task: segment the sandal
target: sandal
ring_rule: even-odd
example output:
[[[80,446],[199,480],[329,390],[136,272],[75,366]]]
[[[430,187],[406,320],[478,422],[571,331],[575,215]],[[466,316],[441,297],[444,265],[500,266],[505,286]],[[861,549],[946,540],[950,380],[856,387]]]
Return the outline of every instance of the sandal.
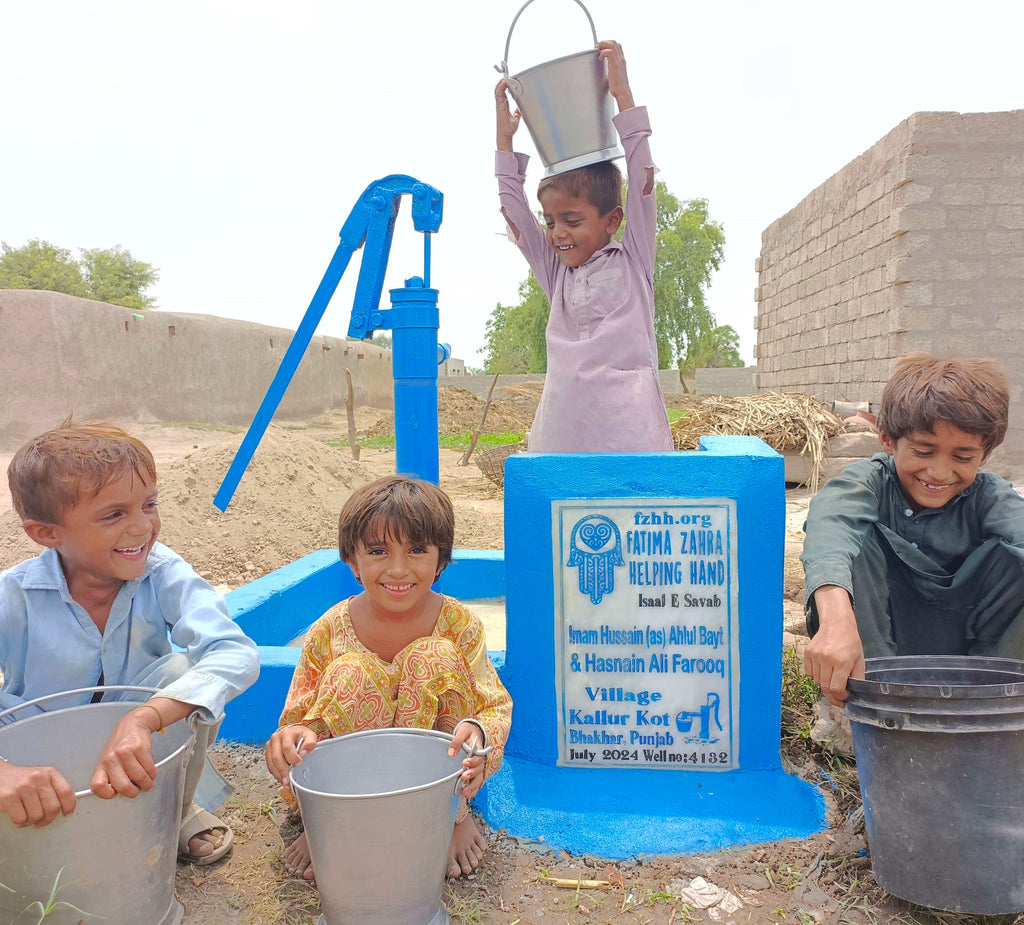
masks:
[[[234,836],[231,828],[211,813],[193,803],[179,830],[177,860],[182,863],[188,863],[198,866],[209,865],[225,857],[232,849]],[[188,849],[190,839],[205,832],[221,833],[221,843],[209,854],[200,856],[191,854]]]

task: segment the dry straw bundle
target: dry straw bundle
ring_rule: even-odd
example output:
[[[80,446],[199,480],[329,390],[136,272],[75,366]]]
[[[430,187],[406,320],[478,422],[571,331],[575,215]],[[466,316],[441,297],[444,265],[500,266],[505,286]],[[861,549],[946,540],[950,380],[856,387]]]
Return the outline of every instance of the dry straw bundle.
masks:
[[[815,486],[819,483],[828,439],[844,431],[844,422],[814,397],[803,393],[766,392],[742,397],[709,397],[693,407],[672,428],[675,447],[681,450],[695,450],[702,435],[747,435],[759,437],[779,453],[796,451],[810,457],[812,470],[810,484]]]

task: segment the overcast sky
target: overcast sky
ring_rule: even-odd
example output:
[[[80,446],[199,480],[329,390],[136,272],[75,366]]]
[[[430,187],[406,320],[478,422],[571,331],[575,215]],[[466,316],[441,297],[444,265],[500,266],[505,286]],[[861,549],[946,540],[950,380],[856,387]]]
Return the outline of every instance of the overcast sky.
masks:
[[[161,310],[207,313],[295,329],[309,303],[357,197],[371,181],[393,173],[409,174],[444,192],[444,223],[432,243],[431,283],[440,290],[441,336],[469,365],[480,365],[485,321],[497,302],[514,302],[526,265],[503,235],[493,177],[493,85],[518,0],[247,0],[0,0],[0,168],[0,240],[16,248],[37,237],[69,249],[122,246],[161,272],[155,294]],[[718,323],[736,327],[746,361],[753,359],[755,265],[763,229],[914,111],[1002,111],[1024,106],[1024,88],[1015,2],[931,0],[647,0],[586,0],[600,37],[622,42],[636,101],[649,107],[659,176],[680,199],[703,197],[726,235],[726,258],[709,295]],[[511,72],[591,46],[589,25],[573,0],[535,0],[516,25],[508,58]],[[407,200],[398,221],[386,288],[422,272],[422,237],[413,230]],[[355,256],[318,332],[345,336],[361,254]],[[544,169],[535,155],[527,179],[531,196]],[[535,154],[524,126],[516,147]]]

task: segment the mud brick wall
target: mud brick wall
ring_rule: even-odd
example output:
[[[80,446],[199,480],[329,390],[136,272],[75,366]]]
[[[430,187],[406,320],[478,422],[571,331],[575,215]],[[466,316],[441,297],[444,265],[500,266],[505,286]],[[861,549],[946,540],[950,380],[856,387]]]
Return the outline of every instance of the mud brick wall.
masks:
[[[908,351],[993,357],[1003,364],[1011,378],[1011,423],[1005,446],[1008,463],[1024,467],[1024,110],[994,113],[925,112],[913,114],[855,160],[849,163],[763,232],[761,254],[757,262],[757,382],[759,389],[808,392],[824,400],[868,400],[875,407],[895,361]]]
[[[75,413],[78,418],[111,417],[126,421],[157,421],[247,426],[252,420],[294,335],[290,330],[205,315],[152,311],[140,313],[121,307],[46,291],[0,290],[0,342],[4,354],[0,369],[0,445],[11,446]],[[355,404],[389,409],[394,404],[391,351],[372,344],[314,335],[279,406],[277,418],[310,417],[345,406],[348,388],[345,369],[352,374]]]

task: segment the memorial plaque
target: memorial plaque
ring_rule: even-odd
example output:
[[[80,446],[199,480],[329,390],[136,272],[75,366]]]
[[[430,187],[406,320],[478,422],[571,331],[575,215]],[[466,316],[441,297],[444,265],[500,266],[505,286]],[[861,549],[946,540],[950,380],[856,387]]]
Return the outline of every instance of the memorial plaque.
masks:
[[[558,720],[558,765],[578,767],[623,767],[653,769],[728,770],[738,768],[739,662],[737,599],[736,506],[734,499],[631,498],[552,501],[553,556],[555,601],[555,668]]]

